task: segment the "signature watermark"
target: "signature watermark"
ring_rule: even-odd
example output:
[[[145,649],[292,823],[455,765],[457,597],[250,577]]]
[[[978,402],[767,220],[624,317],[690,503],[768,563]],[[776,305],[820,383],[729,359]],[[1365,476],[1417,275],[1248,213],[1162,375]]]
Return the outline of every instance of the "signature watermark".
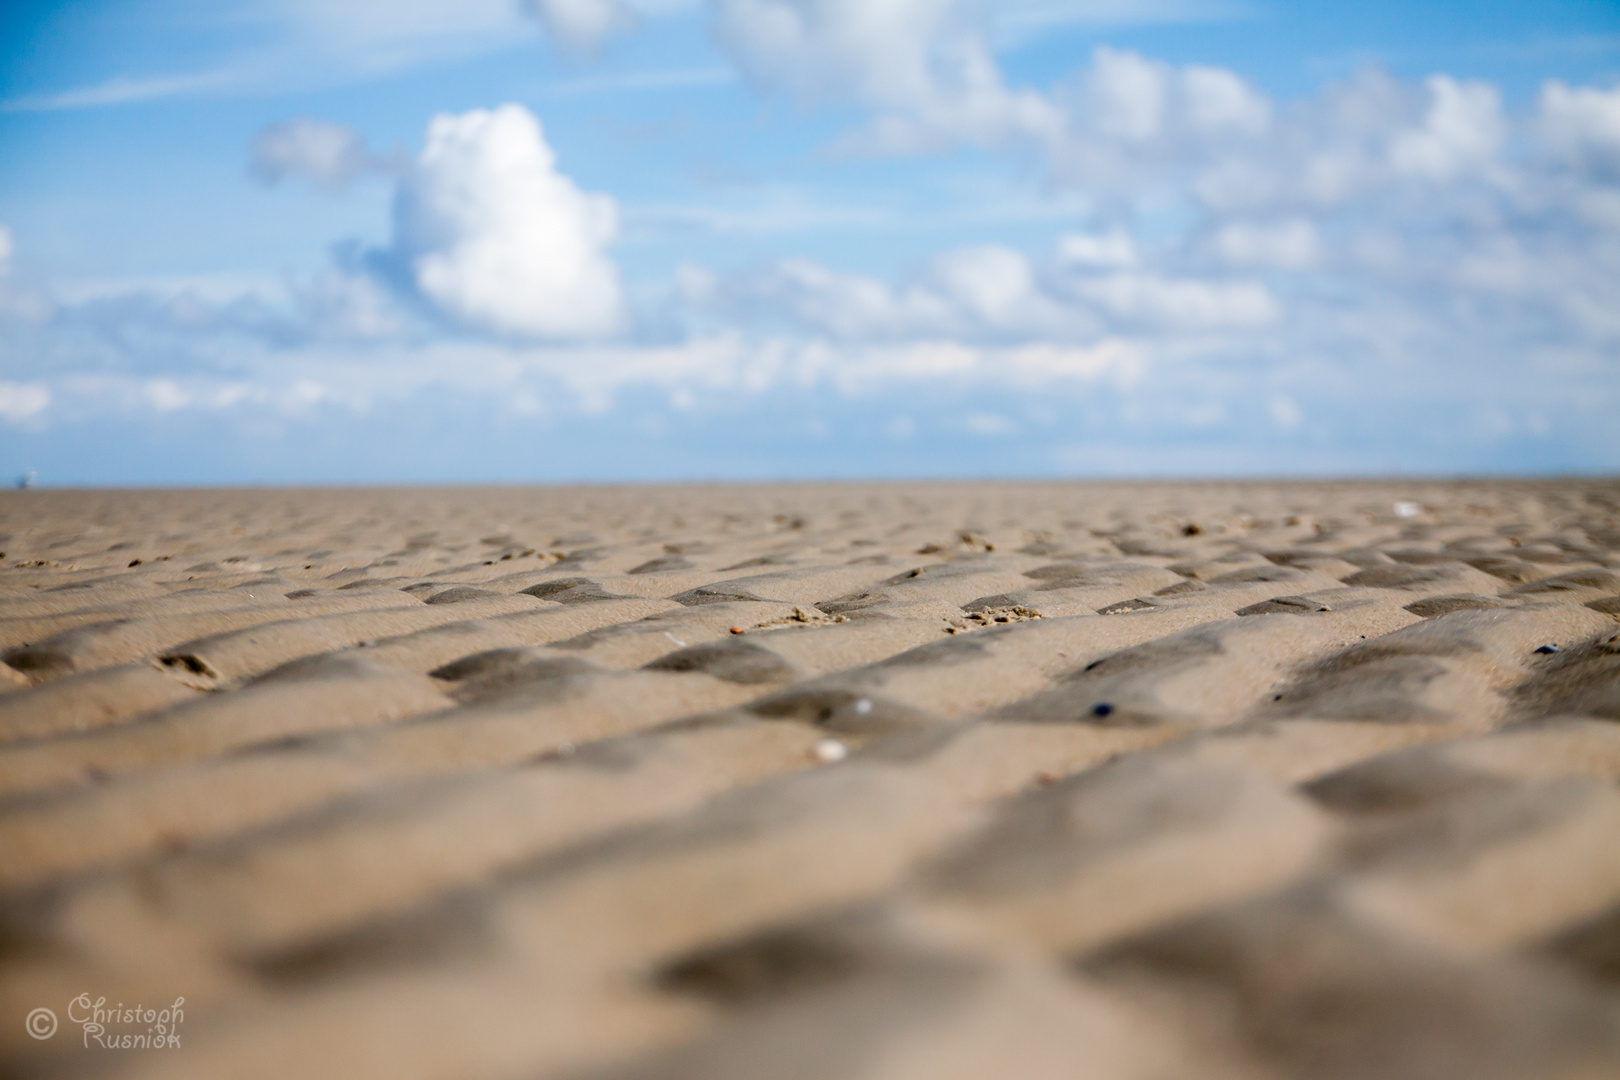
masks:
[[[121,1001],[109,1008],[105,996],[93,1000],[88,993],[82,993],[69,1002],[66,1011],[69,1022],[80,1026],[84,1048],[97,1047],[107,1049],[178,1049],[181,1045],[179,1026],[184,1018],[184,997],[177,997],[172,1005],[160,1008],[145,1007],[141,1003],[127,1008]],[[51,1008],[40,1007],[32,1010],[26,1018],[26,1028],[31,1037],[40,1040],[51,1039],[58,1030],[58,1017]]]

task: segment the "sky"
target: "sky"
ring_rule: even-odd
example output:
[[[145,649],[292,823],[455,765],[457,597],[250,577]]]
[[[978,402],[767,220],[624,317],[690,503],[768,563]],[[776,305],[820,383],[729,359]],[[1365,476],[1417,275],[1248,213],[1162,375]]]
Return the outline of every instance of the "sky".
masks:
[[[1620,471],[1620,6],[1608,0],[1477,3],[1214,0],[10,0],[0,8],[0,480],[31,474],[40,485],[482,482],[804,478],[1548,474]]]

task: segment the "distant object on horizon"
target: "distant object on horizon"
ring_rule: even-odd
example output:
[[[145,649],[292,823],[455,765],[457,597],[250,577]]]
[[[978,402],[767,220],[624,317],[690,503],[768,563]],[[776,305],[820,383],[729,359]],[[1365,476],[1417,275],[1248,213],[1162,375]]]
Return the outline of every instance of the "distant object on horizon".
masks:
[[[15,485],[18,490],[27,490],[33,487],[38,473],[34,470],[30,469],[23,472],[18,478]]]

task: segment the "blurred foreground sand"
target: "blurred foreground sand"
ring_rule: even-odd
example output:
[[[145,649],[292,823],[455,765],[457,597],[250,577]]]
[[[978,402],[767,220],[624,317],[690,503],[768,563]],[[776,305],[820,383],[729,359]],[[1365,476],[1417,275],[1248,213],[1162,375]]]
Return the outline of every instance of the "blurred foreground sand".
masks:
[[[912,484],[336,491],[20,492],[0,495],[0,1069],[5,1076],[456,1078],[1616,1077],[1620,1059],[1620,481],[1491,483]],[[177,1049],[104,1049],[80,1022],[79,994],[134,1008],[184,1002]],[[44,1007],[60,1020],[54,1037],[31,1038],[24,1019]],[[98,1038],[151,1034],[152,1023],[112,1018]]]

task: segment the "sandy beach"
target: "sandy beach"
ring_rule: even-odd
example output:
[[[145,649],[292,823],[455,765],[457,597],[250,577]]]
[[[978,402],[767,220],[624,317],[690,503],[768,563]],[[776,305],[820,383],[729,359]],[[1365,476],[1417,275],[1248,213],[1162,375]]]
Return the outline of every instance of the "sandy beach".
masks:
[[[359,490],[13,491],[0,498],[0,1069],[16,1078],[794,1078],[1592,1078],[1620,1076],[1620,481],[813,484]]]

